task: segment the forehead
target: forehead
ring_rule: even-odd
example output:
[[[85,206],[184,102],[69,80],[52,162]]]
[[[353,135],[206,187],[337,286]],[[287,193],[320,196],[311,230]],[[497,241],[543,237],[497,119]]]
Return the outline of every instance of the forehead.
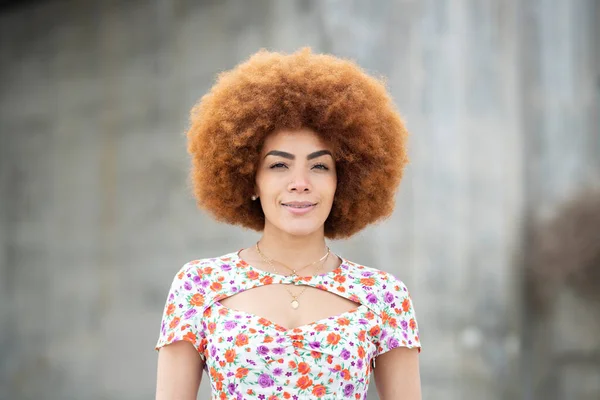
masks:
[[[300,129],[298,130],[282,130],[274,132],[267,137],[263,145],[262,153],[265,153],[271,150],[285,150],[291,153],[326,149],[331,151],[333,149],[316,133],[309,129]]]

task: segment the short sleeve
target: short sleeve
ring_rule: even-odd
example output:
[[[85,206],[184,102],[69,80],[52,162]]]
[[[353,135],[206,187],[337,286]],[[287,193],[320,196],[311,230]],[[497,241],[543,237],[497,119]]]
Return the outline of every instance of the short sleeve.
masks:
[[[408,290],[404,283],[391,275],[382,292],[381,305],[382,303],[381,322],[379,329],[376,329],[377,355],[383,354],[397,347],[416,348],[420,351],[421,347],[418,325],[412,300]]]
[[[203,360],[205,359],[204,355],[205,341],[204,334],[199,328],[199,319],[202,315],[204,302],[204,295],[198,291],[199,286],[194,283],[198,278],[198,268],[193,267],[186,264],[175,276],[169,291],[163,313],[159,338],[154,350],[158,350],[164,346],[182,340],[190,342],[198,351]]]

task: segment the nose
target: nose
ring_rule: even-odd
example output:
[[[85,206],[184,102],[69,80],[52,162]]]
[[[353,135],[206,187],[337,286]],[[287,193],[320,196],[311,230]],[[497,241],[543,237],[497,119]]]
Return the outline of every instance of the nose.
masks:
[[[293,192],[310,192],[311,188],[311,185],[305,171],[297,171],[293,176],[291,181],[288,185],[288,191]]]

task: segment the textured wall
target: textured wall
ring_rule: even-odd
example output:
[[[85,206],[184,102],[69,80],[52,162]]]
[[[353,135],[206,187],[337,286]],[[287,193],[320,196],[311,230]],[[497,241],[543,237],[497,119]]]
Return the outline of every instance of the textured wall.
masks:
[[[512,399],[526,393],[534,378],[519,378],[519,343],[521,328],[519,258],[524,217],[547,192],[530,187],[535,180],[553,181],[557,169],[529,169],[529,152],[542,154],[539,166],[559,161],[569,170],[545,187],[554,194],[573,191],[599,171],[597,156],[588,145],[599,137],[592,110],[599,100],[586,87],[597,75],[597,61],[580,56],[596,44],[591,17],[594,1],[530,1],[526,7],[516,0],[342,1],[124,1],[50,2],[0,15],[0,326],[0,399],[148,399],[154,392],[156,355],[153,351],[168,286],[177,268],[190,259],[221,254],[253,244],[258,235],[215,223],[196,209],[185,182],[188,165],[183,134],[189,108],[211,85],[217,72],[230,68],[261,47],[291,52],[303,45],[355,59],[372,73],[384,75],[411,132],[411,162],[399,193],[396,211],[390,220],[332,247],[349,259],[395,273],[411,288],[422,332],[422,376],[424,399]],[[582,156],[587,178],[573,182],[568,178],[579,174]],[[200,397],[208,398],[208,379],[204,377]],[[574,142],[564,139],[565,130],[576,138]],[[523,353],[532,360],[537,352]],[[557,113],[564,106],[572,113]]]

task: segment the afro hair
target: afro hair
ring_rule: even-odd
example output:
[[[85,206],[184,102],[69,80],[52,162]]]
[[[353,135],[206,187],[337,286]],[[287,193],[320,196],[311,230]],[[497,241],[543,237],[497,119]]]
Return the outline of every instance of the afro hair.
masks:
[[[383,82],[367,74],[355,63],[329,55],[315,54],[308,47],[291,54],[285,54],[261,50],[233,69],[220,74],[214,86],[191,110],[190,126],[187,132],[188,150],[192,160],[191,183],[198,206],[213,215],[216,220],[260,231],[264,230],[265,218],[260,203],[251,200],[255,185],[255,176],[262,144],[269,134],[282,129],[292,130],[311,129],[335,149],[335,160],[338,180],[335,198],[324,228],[325,236],[331,239],[350,237],[368,225],[390,216],[395,206],[395,194],[408,159],[406,148],[407,132],[400,116],[396,110]]]

